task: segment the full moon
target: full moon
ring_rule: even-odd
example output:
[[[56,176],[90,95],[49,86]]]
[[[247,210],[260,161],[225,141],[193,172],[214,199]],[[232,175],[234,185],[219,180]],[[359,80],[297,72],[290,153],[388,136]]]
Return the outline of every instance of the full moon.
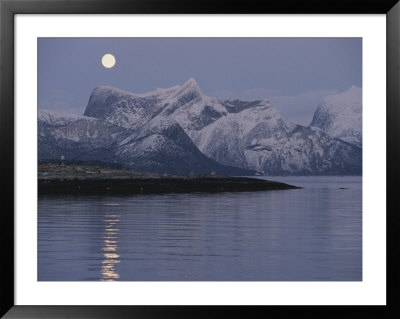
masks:
[[[102,58],[102,63],[105,68],[111,68],[115,65],[116,61],[115,57],[111,54],[105,54]]]

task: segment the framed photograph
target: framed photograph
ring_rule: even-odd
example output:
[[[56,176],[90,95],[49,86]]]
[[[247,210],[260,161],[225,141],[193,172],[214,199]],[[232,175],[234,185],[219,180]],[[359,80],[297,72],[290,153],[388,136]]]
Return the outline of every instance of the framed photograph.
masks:
[[[284,3],[247,4],[246,9],[206,2],[191,4],[174,1],[116,1],[1,1],[1,164],[3,209],[2,298],[1,313],[6,318],[30,317],[114,318],[223,315],[229,310],[255,316],[254,308],[265,316],[304,315],[329,311],[343,317],[373,312],[382,319],[399,313],[394,286],[398,280],[394,243],[398,242],[395,193],[399,107],[399,26],[400,6],[395,0],[382,3],[350,1],[343,7],[331,0],[317,5],[311,1]]]

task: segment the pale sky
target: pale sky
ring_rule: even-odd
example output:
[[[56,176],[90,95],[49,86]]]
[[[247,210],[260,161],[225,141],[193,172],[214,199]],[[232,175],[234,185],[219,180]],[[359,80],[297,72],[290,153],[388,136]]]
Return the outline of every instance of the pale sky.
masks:
[[[40,38],[38,42],[39,78],[38,108],[82,115],[89,99],[90,93],[95,87],[106,85],[137,93],[142,93],[159,88],[164,88],[184,83],[190,78],[195,78],[204,94],[221,98],[238,98],[246,100],[267,98],[291,121],[298,124],[308,125],[321,97],[347,90],[351,85],[362,86],[362,38],[357,38]],[[102,66],[101,59],[105,53],[112,53],[116,59],[115,66],[108,69]]]

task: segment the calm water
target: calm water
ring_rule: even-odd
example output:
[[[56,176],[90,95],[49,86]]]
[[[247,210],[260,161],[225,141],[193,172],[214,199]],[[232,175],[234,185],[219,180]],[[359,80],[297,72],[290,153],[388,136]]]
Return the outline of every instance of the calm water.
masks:
[[[275,177],[268,179],[277,180],[304,187],[304,189],[262,192],[207,194],[140,195],[127,197],[40,197],[38,215],[38,279],[45,281],[85,281],[90,280],[153,281],[362,281],[362,188],[361,177]]]

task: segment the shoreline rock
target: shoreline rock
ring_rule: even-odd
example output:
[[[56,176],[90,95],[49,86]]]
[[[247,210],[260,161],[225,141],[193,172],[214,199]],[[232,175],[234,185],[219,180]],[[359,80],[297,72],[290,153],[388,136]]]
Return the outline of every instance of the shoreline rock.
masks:
[[[40,179],[38,182],[38,191],[39,195],[119,195],[150,194],[181,193],[206,192],[206,193],[227,192],[262,191],[273,190],[281,190],[296,189],[301,188],[295,186],[283,183],[252,178],[230,177],[211,177],[189,178],[149,178],[127,179],[99,179],[95,178],[91,179],[50,179],[46,180]]]
[[[209,193],[222,192],[234,192],[257,191],[276,190],[297,189],[298,187],[284,183],[248,177],[234,177],[207,175],[174,176],[162,175],[120,169],[71,165],[56,165],[48,164],[39,166],[38,175],[38,191],[39,195],[80,195],[123,195],[146,194],[182,193],[205,192]]]

